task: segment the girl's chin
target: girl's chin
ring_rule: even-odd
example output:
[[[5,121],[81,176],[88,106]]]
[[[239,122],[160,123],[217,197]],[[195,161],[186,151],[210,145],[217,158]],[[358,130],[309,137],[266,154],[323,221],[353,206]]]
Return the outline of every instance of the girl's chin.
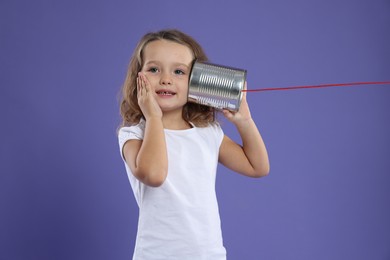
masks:
[[[183,102],[179,104],[180,103],[172,104],[172,102],[165,102],[162,100],[161,99],[158,103],[160,107],[163,112],[166,111],[179,110],[181,111],[187,102]]]
[[[175,112],[182,113],[183,107],[184,106],[168,106],[160,105],[160,107],[163,113],[170,113]]]

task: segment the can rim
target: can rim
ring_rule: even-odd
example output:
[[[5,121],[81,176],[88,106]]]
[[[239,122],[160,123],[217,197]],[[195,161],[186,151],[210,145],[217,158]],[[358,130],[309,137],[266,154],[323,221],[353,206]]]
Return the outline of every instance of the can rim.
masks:
[[[187,100],[189,102],[193,102],[198,103],[194,100],[190,99],[190,89],[194,89],[194,85],[190,84],[193,83],[194,71],[194,69],[197,64],[203,65],[208,65],[222,68],[229,69],[236,71],[239,71],[243,73],[243,78],[244,80],[242,85],[239,90],[239,94],[237,99],[236,106],[233,108],[229,107],[223,108],[214,107],[219,110],[225,109],[230,111],[237,112],[241,106],[243,95],[244,94],[242,90],[244,89],[247,78],[247,70],[233,67],[229,66],[226,66],[213,63],[207,61],[205,62],[200,62],[196,59],[195,58],[192,62],[191,70],[190,71],[190,75],[188,83],[188,87]]]

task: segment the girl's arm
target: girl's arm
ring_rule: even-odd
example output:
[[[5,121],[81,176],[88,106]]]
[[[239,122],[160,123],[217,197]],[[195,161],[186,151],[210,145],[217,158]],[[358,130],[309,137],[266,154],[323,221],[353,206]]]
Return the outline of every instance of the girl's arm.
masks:
[[[124,157],[134,176],[142,182],[147,185],[155,187],[160,186],[166,179],[168,168],[168,163],[167,154],[164,131],[162,120],[162,112],[154,97],[155,93],[151,89],[150,85],[146,78],[143,74],[139,74],[137,81],[138,102],[146,121],[145,127],[144,138],[143,140],[130,140],[125,143],[123,150]]]
[[[265,145],[256,125],[252,118],[246,98],[246,93],[244,93],[239,111],[235,113],[225,110],[223,112],[226,118],[235,125],[242,139],[242,146],[239,145],[226,136],[224,136],[220,149],[219,156],[219,161],[228,168],[234,171],[250,177],[262,177],[268,175],[270,169],[268,155]]]

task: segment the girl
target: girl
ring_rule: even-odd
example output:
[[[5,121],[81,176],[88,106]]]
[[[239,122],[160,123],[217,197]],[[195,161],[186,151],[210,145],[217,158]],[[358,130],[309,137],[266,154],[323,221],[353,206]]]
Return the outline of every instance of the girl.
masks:
[[[147,260],[152,259],[211,259],[215,260],[226,259],[226,251],[223,245],[218,207],[215,191],[216,168],[219,162],[234,171],[250,177],[262,177],[269,173],[269,165],[267,151],[260,134],[251,116],[245,94],[238,112],[223,111],[224,116],[235,125],[242,139],[242,147],[223,134],[221,127],[216,121],[216,109],[193,103],[187,103],[189,75],[192,63],[196,59],[201,62],[207,61],[207,57],[199,44],[191,37],[177,30],[164,30],[154,33],[148,33],[139,42],[131,59],[126,79],[122,91],[120,110],[123,121],[118,135],[121,155],[125,163],[126,170],[139,208],[139,223],[133,259]]]

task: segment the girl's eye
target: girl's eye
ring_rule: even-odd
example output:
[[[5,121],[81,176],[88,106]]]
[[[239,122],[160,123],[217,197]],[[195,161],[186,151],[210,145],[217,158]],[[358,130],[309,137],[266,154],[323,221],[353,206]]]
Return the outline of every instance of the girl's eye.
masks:
[[[154,73],[158,72],[158,69],[154,67],[153,67],[148,70],[148,71],[152,73]]]
[[[184,71],[183,71],[179,69],[177,69],[176,71],[175,69],[175,74],[180,75],[184,75],[185,74]]]

